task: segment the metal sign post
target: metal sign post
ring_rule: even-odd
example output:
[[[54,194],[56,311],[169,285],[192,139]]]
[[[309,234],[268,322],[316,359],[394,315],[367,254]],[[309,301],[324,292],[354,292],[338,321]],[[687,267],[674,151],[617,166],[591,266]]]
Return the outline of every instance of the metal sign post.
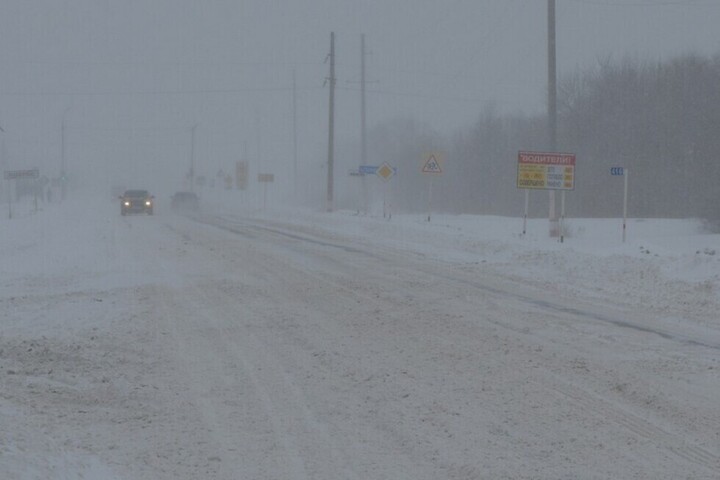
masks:
[[[258,182],[263,184],[263,210],[267,209],[266,208],[267,200],[267,193],[268,183],[274,182],[274,174],[264,173],[259,173],[258,176]]]
[[[611,167],[610,172],[612,176],[623,176],[624,178],[623,208],[622,240],[624,244],[626,240],[627,220],[627,208],[628,186],[629,169],[622,167]]]
[[[8,219],[12,219],[12,199],[13,195],[12,192],[12,187],[11,183],[6,181],[6,185],[8,194]]]
[[[362,175],[363,193],[364,206],[365,210],[365,215],[368,215],[370,211],[370,197],[368,185],[365,178],[368,176],[376,175],[379,168],[379,166],[375,165],[360,165],[358,169],[359,174]]]
[[[432,176],[429,180],[428,199],[428,211],[427,220],[429,223],[431,219],[432,205]]]
[[[421,173],[430,176],[428,190],[428,212],[427,221],[431,221],[432,201],[432,177],[443,174],[442,164],[444,163],[444,155],[439,152],[426,153],[423,159],[423,165],[421,169]]]
[[[391,215],[390,207],[387,200],[389,188],[389,181],[395,173],[395,169],[385,162],[376,170],[376,175],[385,181],[385,186],[383,196],[383,217],[390,219]]]
[[[525,196],[524,209],[523,230],[523,235],[527,234],[526,233],[527,220],[529,207],[529,189],[525,189]]]
[[[561,214],[559,222],[560,238],[560,243],[564,243],[564,230],[563,223],[565,216],[565,190],[561,190]]]
[[[364,190],[365,184],[364,180],[365,174],[357,170],[350,170],[348,174],[352,177],[358,177],[361,179],[361,183],[359,183],[358,192],[358,198],[357,215],[360,215],[363,205],[367,203],[363,201],[364,195]]]
[[[39,177],[39,169],[33,168],[34,169],[4,171],[4,179],[7,180],[30,179],[37,180]],[[10,192],[11,188],[8,186],[9,199],[8,203],[9,211],[9,219],[12,219],[12,196]],[[34,206],[35,204],[35,212],[37,212],[37,192],[35,188]],[[15,185],[15,192],[17,192],[17,185]]]
[[[626,236],[627,214],[627,205],[628,189],[628,185],[629,169],[625,169],[624,182],[624,188],[623,211],[623,231],[622,240],[625,244]]]

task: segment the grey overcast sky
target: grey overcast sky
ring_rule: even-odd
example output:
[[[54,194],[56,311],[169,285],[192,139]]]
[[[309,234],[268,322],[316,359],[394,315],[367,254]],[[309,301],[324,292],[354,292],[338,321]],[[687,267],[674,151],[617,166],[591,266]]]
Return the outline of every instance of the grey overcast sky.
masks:
[[[360,34],[366,34],[369,126],[397,117],[414,118],[445,134],[471,125],[485,105],[493,104],[499,111],[537,113],[545,110],[547,2],[542,0],[4,0],[0,24],[0,123],[5,130],[3,159],[8,166],[39,165],[52,176],[57,172],[61,141],[61,124],[65,124],[68,162],[78,175],[101,171],[109,183],[123,162],[137,173],[159,175],[175,180],[188,158],[192,125],[197,125],[195,146],[200,165],[209,174],[246,156],[269,170],[283,171],[292,155],[292,77],[297,75],[299,155],[313,166],[322,160],[327,136],[327,88],[323,88],[331,30],[337,34],[337,142],[354,142],[359,132]],[[599,59],[630,56],[659,61],[687,52],[711,56],[720,52],[720,1],[710,0],[557,0],[557,47],[559,75],[596,64]],[[169,164],[177,171],[166,175]]]

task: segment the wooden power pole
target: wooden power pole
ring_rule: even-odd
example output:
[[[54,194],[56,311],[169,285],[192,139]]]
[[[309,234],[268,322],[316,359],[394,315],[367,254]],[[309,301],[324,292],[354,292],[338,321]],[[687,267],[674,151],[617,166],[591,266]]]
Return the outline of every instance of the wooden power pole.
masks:
[[[331,32],[331,41],[329,58],[330,60],[329,89],[329,117],[328,140],[328,155],[327,188],[327,211],[330,212],[333,210],[333,187],[334,149],[334,92],[336,80],[335,77],[335,39],[334,32]]]
[[[548,10],[548,138],[550,152],[556,152],[557,148],[557,109],[556,105],[557,101],[556,72],[556,45],[555,22],[555,0],[548,0],[547,6]],[[556,196],[554,190],[549,190],[549,228],[551,237],[559,236],[559,226],[556,211]]]

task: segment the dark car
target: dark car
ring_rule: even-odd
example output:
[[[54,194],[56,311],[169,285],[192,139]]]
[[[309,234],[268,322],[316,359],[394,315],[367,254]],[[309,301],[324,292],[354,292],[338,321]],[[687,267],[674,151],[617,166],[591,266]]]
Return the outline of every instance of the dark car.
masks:
[[[133,213],[144,213],[149,215],[153,214],[154,201],[154,196],[150,195],[147,190],[126,190],[124,194],[119,197],[121,200],[121,214],[125,215]]]
[[[176,211],[195,211],[199,210],[200,204],[199,197],[193,192],[181,191],[174,194],[171,199],[171,208]]]

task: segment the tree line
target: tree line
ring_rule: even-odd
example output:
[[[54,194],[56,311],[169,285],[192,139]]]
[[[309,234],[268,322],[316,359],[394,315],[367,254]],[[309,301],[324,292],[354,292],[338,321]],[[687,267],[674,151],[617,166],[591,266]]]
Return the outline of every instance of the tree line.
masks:
[[[622,180],[610,175],[610,167],[620,166],[630,169],[629,215],[635,217],[681,217],[720,218],[720,55],[709,57],[688,54],[668,61],[652,62],[629,58],[618,61],[603,60],[594,68],[561,77],[558,88],[558,116],[557,151],[577,154],[575,190],[567,193],[567,216],[611,217],[620,214],[622,206]],[[473,126],[446,138],[413,120],[399,119],[375,127],[368,134],[371,157],[387,159],[405,173],[392,180],[396,208],[405,211],[421,211],[426,204],[427,180],[419,171],[418,163],[427,150],[443,150],[449,160],[443,178],[433,183],[433,204],[438,211],[453,213],[519,215],[523,212],[524,193],[516,188],[517,154],[520,150],[548,151],[547,116],[501,115],[493,105],[484,108]],[[532,215],[547,215],[548,194],[534,190],[531,194]]]

